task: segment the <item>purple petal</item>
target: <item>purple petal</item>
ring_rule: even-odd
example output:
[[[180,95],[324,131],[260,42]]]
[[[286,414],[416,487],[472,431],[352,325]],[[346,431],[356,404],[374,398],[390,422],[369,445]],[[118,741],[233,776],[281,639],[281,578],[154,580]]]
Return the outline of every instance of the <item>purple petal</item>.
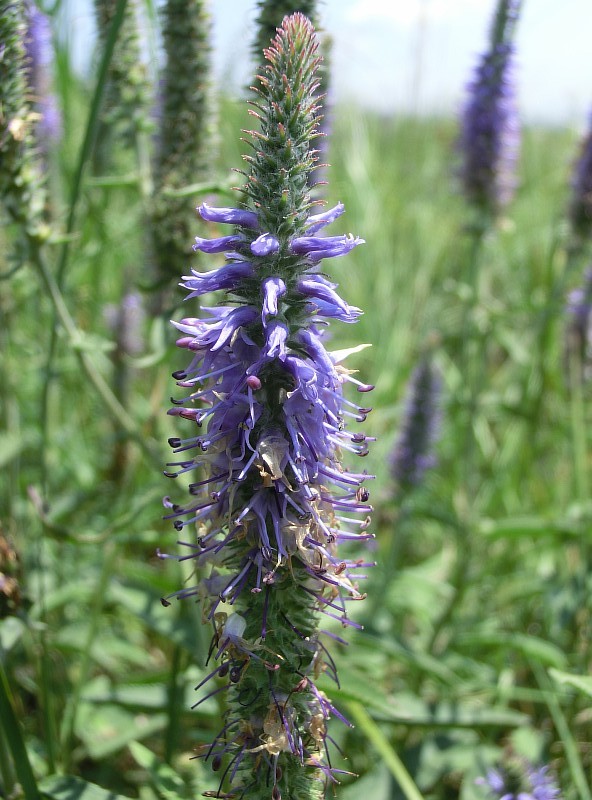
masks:
[[[215,253],[224,252],[232,249],[239,243],[244,242],[244,238],[240,235],[231,235],[213,239],[206,239],[198,237],[195,237],[195,244],[191,247],[195,251],[199,250],[206,253]]]
[[[276,316],[278,312],[278,299],[286,293],[286,287],[284,281],[278,277],[273,277],[265,280],[263,284],[263,300],[262,321],[265,326],[268,316]]]
[[[254,275],[253,265],[249,262],[240,261],[231,263],[212,271],[202,273],[192,270],[193,276],[183,276],[183,281],[182,286],[192,291],[186,298],[200,296],[208,292],[226,289],[232,289],[245,279]]]
[[[266,331],[266,355],[269,357],[276,357],[283,361],[285,360],[287,353],[285,345],[288,335],[288,330],[285,325],[274,320],[268,327]]]
[[[253,254],[260,256],[265,256],[271,253],[277,252],[279,248],[279,241],[269,233],[265,233],[261,235],[251,243],[251,250]]]
[[[200,215],[204,220],[213,222],[233,224],[249,228],[255,228],[259,225],[258,215],[254,212],[242,209],[223,207],[217,208],[209,206],[205,203],[197,208]]]
[[[345,255],[358,245],[364,243],[363,239],[349,235],[326,237],[296,237],[290,243],[290,251],[296,254],[307,255],[315,263],[323,258]]]
[[[320,276],[302,278],[297,284],[298,290],[306,296],[313,297],[323,301],[329,307],[333,306],[336,312],[341,312],[341,314],[335,313],[327,314],[330,316],[344,318],[348,321],[354,321],[361,312],[359,309],[349,306],[334,290],[331,284]]]
[[[313,234],[332,222],[344,213],[345,209],[344,204],[340,202],[331,209],[319,214],[310,216],[307,221],[306,226],[309,234]]]

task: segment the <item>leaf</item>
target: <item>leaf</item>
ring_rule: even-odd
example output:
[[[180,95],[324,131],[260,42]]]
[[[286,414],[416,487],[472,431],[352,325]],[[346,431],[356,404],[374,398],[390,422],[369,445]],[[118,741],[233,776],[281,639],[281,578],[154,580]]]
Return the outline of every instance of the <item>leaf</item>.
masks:
[[[118,800],[126,796],[107,791],[107,790],[93,783],[88,782],[76,776],[64,775],[53,775],[45,778],[40,782],[39,787],[42,794],[54,800]]]
[[[128,745],[130,741],[142,739],[161,731],[167,726],[167,714],[155,713],[149,715],[145,713],[133,713],[119,706],[106,705],[97,707],[94,703],[81,703],[79,712],[76,722],[76,734],[84,744],[87,752],[93,759],[100,760],[113,755]]]
[[[479,528],[480,534],[492,539],[505,538],[517,538],[541,536],[550,534],[575,536],[581,533],[575,521],[546,519],[541,517],[527,516],[518,516],[499,520],[489,519],[482,519]]]
[[[503,707],[491,707],[444,701],[429,703],[414,695],[400,693],[393,697],[381,692],[379,686],[373,683],[371,691],[363,691],[368,684],[361,675],[356,681],[352,673],[340,669],[340,675],[343,679],[342,689],[337,689],[326,680],[321,679],[318,684],[338,704],[356,702],[371,711],[372,718],[376,720],[401,724],[411,727],[460,728],[516,727],[527,724],[529,720],[528,715]]]
[[[20,454],[23,450],[32,445],[36,437],[29,432],[25,435],[20,433],[6,432],[0,433],[0,468],[4,467]]]
[[[186,795],[185,784],[174,769],[162,761],[150,750],[138,742],[134,741],[129,744],[130,752],[139,765],[150,773],[153,785],[158,794],[166,800],[178,800],[179,797]]]
[[[565,666],[567,662],[565,654],[560,648],[548,641],[524,634],[499,632],[477,632],[460,636],[455,641],[460,647],[467,647],[472,651],[487,646],[521,651],[525,656],[534,659],[540,663],[560,668]]]
[[[551,668],[549,671],[550,676],[558,683],[561,685],[567,685],[572,687],[589,697],[592,698],[592,677],[573,674],[561,671],[557,669]]]

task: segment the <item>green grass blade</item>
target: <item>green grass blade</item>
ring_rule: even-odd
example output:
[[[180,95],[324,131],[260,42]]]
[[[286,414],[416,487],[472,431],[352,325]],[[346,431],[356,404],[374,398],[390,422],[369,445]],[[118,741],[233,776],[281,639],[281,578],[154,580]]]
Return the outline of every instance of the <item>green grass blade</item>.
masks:
[[[382,757],[385,763],[407,800],[424,800],[423,796],[418,789],[403,763],[397,754],[376,724],[368,714],[360,702],[349,702],[348,707],[349,713]]]
[[[15,713],[7,678],[2,664],[0,661],[0,721],[5,733],[7,742],[12,754],[15,771],[22,788],[26,800],[40,800],[41,796],[31,767],[21,729]]]

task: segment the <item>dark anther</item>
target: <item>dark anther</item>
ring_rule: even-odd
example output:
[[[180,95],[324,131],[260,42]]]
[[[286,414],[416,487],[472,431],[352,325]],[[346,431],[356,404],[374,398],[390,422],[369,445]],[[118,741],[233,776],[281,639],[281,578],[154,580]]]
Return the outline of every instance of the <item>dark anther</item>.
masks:
[[[176,448],[181,446],[181,440],[178,438],[172,437],[168,439],[168,443],[171,448]]]
[[[221,666],[218,673],[220,677],[226,677],[229,671],[229,664],[228,662],[224,662]]]
[[[160,601],[163,607],[169,607],[171,604],[168,600],[163,597],[163,598],[160,599]]]
[[[220,769],[222,763],[222,759],[220,755],[218,754],[217,754],[213,757],[212,762],[212,770],[216,772]]]
[[[241,665],[233,667],[230,671],[229,680],[233,683],[237,683],[240,679],[242,668],[245,664],[241,664]]]
[[[166,471],[163,472],[164,476],[165,476],[169,478],[177,478],[178,476],[178,474],[177,473],[173,473]]]
[[[187,376],[186,372],[183,370],[179,370],[172,373],[172,377],[176,380],[182,380],[186,378]]]
[[[272,800],[281,800],[281,793],[277,784],[273,786],[272,793]]]
[[[175,529],[178,531],[180,531],[183,529],[184,525],[183,521],[179,520],[176,520],[173,524]]]

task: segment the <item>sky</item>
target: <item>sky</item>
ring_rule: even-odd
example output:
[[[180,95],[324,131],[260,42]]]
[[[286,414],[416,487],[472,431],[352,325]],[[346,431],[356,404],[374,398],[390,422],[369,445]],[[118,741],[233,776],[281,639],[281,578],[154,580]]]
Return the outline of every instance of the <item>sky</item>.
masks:
[[[325,0],[319,3],[321,24],[333,40],[331,76],[336,101],[352,99],[358,103],[387,113],[403,111],[455,113],[462,103],[463,91],[478,57],[486,42],[495,0]],[[592,0],[524,0],[517,40],[518,58],[517,78],[522,111],[528,121],[585,125],[592,105]],[[249,43],[254,27],[255,3],[248,0],[214,0],[212,6],[216,47],[216,71],[219,76],[238,85],[249,77],[241,65],[248,62]]]
[[[455,114],[461,106],[465,86],[486,42],[496,0],[319,0],[319,14],[322,27],[332,37],[331,77],[334,102],[348,101],[389,114],[405,112]],[[524,0],[517,36],[517,80],[521,110],[525,121],[572,125],[584,129],[592,109],[592,0]],[[210,0],[213,23],[214,69],[216,80],[232,91],[239,90],[249,82],[251,74],[250,46],[254,34],[257,2],[253,0]],[[92,0],[69,0],[69,35],[73,44],[75,62],[81,65],[88,63],[89,41],[93,37]]]

